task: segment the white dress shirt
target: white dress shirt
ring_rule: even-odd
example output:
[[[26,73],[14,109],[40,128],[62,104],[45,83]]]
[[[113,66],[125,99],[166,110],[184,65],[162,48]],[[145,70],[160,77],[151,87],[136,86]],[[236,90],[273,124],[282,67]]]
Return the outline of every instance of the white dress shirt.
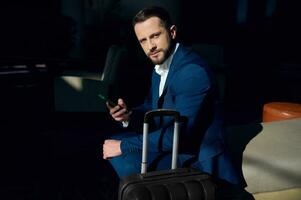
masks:
[[[174,50],[173,51],[169,57],[160,65],[155,65],[155,69],[156,73],[160,75],[160,79],[159,92],[159,96],[161,96],[163,91],[166,80],[169,70],[173,57],[179,45],[179,43],[177,43]]]

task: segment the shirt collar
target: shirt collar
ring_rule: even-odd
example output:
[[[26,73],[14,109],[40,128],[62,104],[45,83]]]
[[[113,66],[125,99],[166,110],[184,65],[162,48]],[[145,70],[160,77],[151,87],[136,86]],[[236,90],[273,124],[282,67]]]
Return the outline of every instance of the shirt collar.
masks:
[[[155,69],[156,73],[160,75],[160,76],[165,73],[168,72],[170,65],[172,61],[174,55],[179,45],[179,43],[176,43],[176,45],[173,51],[169,57],[161,64],[159,65],[155,65]]]

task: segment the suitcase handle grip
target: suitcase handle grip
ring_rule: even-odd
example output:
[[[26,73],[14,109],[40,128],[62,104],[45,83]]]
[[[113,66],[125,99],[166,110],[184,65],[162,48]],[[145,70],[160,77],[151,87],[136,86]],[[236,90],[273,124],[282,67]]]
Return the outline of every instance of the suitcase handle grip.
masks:
[[[180,114],[178,111],[167,109],[156,109],[158,110],[153,110],[146,113],[144,117],[143,132],[143,138],[142,157],[141,170],[141,174],[143,174],[147,172],[147,160],[148,140],[148,135],[149,123],[150,119],[151,119],[156,116],[174,116],[175,120],[174,129],[173,143],[172,154],[172,160],[171,169],[176,169],[177,167],[178,146],[179,139],[179,134]]]
[[[175,122],[179,122],[180,120],[180,113],[177,111],[169,109],[155,109],[157,110],[153,110],[148,112],[147,111],[144,117],[144,123],[149,123],[152,118],[156,116],[174,116],[175,120]]]

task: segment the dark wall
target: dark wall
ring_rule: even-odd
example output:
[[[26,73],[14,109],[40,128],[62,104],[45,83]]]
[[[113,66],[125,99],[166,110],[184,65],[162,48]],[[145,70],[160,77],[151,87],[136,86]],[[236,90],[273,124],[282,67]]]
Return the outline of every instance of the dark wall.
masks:
[[[232,107],[251,108],[255,105],[260,107],[264,102],[281,100],[301,102],[301,98],[299,93],[300,85],[300,35],[299,25],[301,18],[297,1],[289,0],[231,0],[227,1],[217,0],[188,1],[180,0],[175,1],[169,0],[162,1],[156,0],[139,1],[117,0],[92,0],[88,1],[78,0],[49,0],[41,2],[36,0],[26,1],[15,1],[7,3],[1,3],[1,30],[0,41],[1,61],[13,57],[22,57],[38,59],[50,58],[56,60],[72,60],[72,64],[67,63],[65,67],[89,70],[100,72],[104,62],[108,48],[112,44],[119,44],[126,45],[130,51],[132,67],[141,68],[145,58],[137,42],[130,23],[132,17],[140,8],[150,5],[159,5],[165,7],[171,14],[178,27],[179,41],[187,45],[200,44],[215,45],[223,49],[223,57],[222,64],[228,67],[222,72],[227,79],[226,95],[229,103]],[[75,64],[80,61],[79,65]],[[247,106],[243,105],[248,102]]]
[[[60,0],[48,1],[41,1],[31,0],[29,1],[9,1],[1,2],[0,8],[1,10],[1,22],[0,20],[1,32],[0,39],[1,45],[0,49],[2,57],[22,57],[26,56],[31,57],[60,57],[66,55],[69,50],[70,43],[67,29],[68,23],[72,23],[69,20],[60,14]]]
[[[64,0],[46,1],[41,2],[36,0],[24,1],[13,0],[8,3],[1,3],[1,33],[0,37],[1,47],[1,54],[5,56],[38,56],[61,57],[69,56],[73,48],[81,48],[82,57],[100,56],[97,52],[104,50],[110,43],[127,42],[129,38],[134,39],[132,29],[129,23],[134,14],[141,8],[148,5],[159,5],[168,9],[179,28],[179,35],[182,42],[187,43],[210,43],[229,46],[228,62],[234,62],[239,59],[236,53],[240,53],[243,60],[245,56],[262,53],[266,54],[259,59],[273,59],[277,62],[287,62],[300,63],[300,59],[296,50],[300,44],[300,32],[298,28],[300,13],[296,1],[277,0],[273,1],[251,0],[235,0],[223,1],[219,0],[187,1],[180,0],[174,1],[167,0],[163,1],[150,0],[141,2],[137,1],[117,0],[113,1],[103,0],[83,1],[79,0],[73,1]],[[238,16],[239,11],[245,15],[245,21],[239,21]],[[241,2],[246,2],[246,8],[240,6]]]

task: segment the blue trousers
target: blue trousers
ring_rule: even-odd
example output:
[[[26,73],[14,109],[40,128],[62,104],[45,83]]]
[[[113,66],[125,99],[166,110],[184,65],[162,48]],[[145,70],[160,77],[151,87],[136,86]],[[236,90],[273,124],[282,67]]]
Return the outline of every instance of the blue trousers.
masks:
[[[223,151],[216,155],[210,156],[206,159],[201,161],[199,160],[193,163],[189,166],[198,169],[202,171],[211,174],[214,178],[222,179],[234,184],[243,183],[242,178],[237,176],[236,170],[230,161],[227,151]],[[128,175],[133,174],[140,173],[141,169],[142,152],[130,152],[128,153],[124,153],[119,156],[109,159],[111,164],[120,178]],[[167,154],[162,157],[160,152],[153,152],[148,152],[148,166],[152,164],[156,159],[156,158],[160,157],[160,159],[153,168],[155,170],[163,170],[171,168],[171,153]],[[193,155],[185,154],[178,154],[177,167],[183,167],[184,162],[193,157]],[[114,135],[111,139],[117,139],[122,140],[122,138],[130,137],[137,134],[133,133],[123,133],[118,135]]]
[[[140,173],[141,171],[142,151],[140,152],[134,152],[124,153],[119,156],[112,158],[109,160],[111,164],[120,178],[124,176],[126,176],[132,174]],[[156,170],[161,170],[170,169],[171,167],[171,154],[167,154],[160,158],[159,161],[155,167]],[[180,154],[179,156],[178,154],[177,167],[181,167],[186,160],[192,157],[191,155],[184,154]],[[153,163],[155,159],[159,157],[162,153],[148,152],[148,166]],[[115,135],[111,137],[113,139],[122,140],[122,138],[130,137],[137,134],[133,133],[123,133],[121,134]]]
[[[120,178],[127,175],[136,174],[141,172],[141,167],[142,153],[140,152],[132,152],[130,153],[123,154],[121,155],[110,159],[110,162],[113,167]],[[161,170],[170,169],[171,167],[171,154],[167,154],[162,157],[159,161],[155,167],[155,170]],[[188,155],[184,155],[182,154],[178,156],[177,165],[179,167],[181,167],[186,160],[192,156]],[[159,153],[155,153],[151,152],[153,153],[148,153],[148,164],[152,164],[155,159],[160,155]]]

